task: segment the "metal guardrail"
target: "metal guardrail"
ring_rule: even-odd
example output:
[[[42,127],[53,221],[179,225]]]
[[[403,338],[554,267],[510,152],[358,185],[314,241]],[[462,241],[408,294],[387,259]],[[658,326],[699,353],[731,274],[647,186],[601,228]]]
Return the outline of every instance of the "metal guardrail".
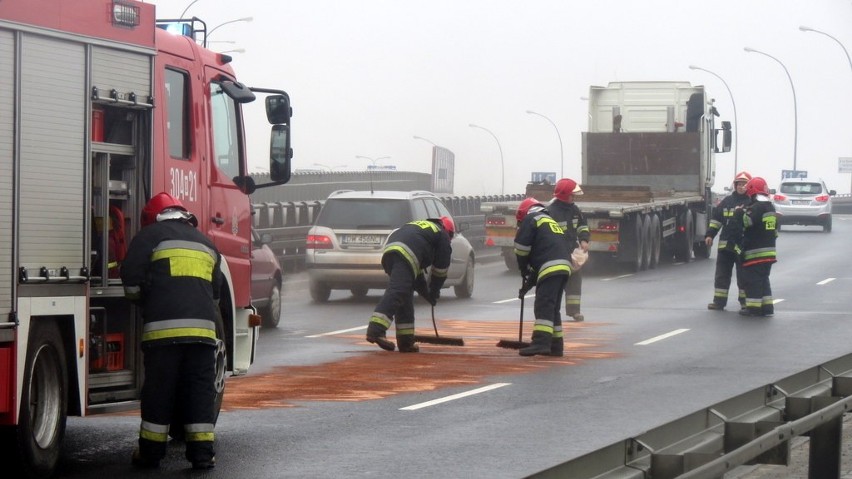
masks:
[[[743,464],[789,464],[790,442],[794,437],[806,435],[810,436],[809,478],[839,479],[841,473],[842,417],[852,406],[852,353],[806,370],[706,408],[632,438],[627,439],[529,476],[536,479],[562,478],[583,479],[715,479]]]
[[[322,208],[324,201],[275,202],[253,203],[253,226],[258,233],[268,233],[274,239],[269,246],[275,253],[282,267],[290,271],[302,269],[304,264],[306,237],[308,231],[314,223]],[[476,250],[484,248],[484,216],[480,212],[480,204],[484,202],[517,200],[521,195],[492,195],[490,196],[462,196],[440,197],[453,216],[460,230]]]

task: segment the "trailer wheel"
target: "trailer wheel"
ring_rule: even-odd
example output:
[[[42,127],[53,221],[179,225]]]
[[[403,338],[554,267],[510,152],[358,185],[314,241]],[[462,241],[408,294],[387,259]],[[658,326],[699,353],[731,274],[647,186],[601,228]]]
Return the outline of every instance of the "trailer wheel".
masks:
[[[649,269],[652,243],[651,230],[651,218],[647,215],[642,215],[642,233],[641,256],[641,264],[640,269],[643,271]]]
[[[519,272],[519,267],[517,262],[517,258],[514,253],[511,249],[506,249],[502,252],[503,260],[504,258],[504,263],[510,272]]]
[[[688,262],[692,259],[693,247],[692,239],[694,235],[694,227],[692,217],[692,212],[687,210],[683,212],[679,215],[678,227],[678,231],[675,235],[674,254],[676,260],[682,262]]]
[[[661,244],[662,240],[661,233],[661,223],[658,215],[654,214],[650,216],[650,256],[648,265],[649,269],[654,269],[658,266],[661,252]]]
[[[631,254],[627,257],[631,259],[629,265],[631,272],[638,272],[643,269],[643,265],[647,266],[645,260],[647,257],[647,249],[646,245],[648,236],[645,230],[645,222],[642,215],[637,215],[632,222],[632,249]]]
[[[60,448],[66,425],[68,380],[63,347],[59,331],[55,324],[47,322],[40,325],[34,323],[28,346],[19,420],[18,426],[9,432],[14,435],[3,439],[12,439],[17,448],[17,454],[9,454],[16,462],[13,467],[23,476],[32,477],[47,477],[51,475],[59,458]]]

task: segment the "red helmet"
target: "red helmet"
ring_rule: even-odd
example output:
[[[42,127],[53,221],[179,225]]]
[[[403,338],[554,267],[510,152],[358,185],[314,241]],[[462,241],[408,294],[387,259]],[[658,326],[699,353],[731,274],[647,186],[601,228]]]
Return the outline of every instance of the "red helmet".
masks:
[[[455,230],[455,226],[453,221],[450,217],[444,216],[439,219],[444,228],[447,232],[451,240],[454,236]]]
[[[768,195],[770,194],[768,186],[766,182],[763,178],[759,177],[753,177],[746,185],[746,189],[745,194],[749,196],[753,196],[759,194]]]
[[[583,193],[581,188],[574,180],[567,178],[563,178],[556,182],[553,194],[559,201],[570,202],[573,195]]]
[[[143,227],[149,225],[158,221],[158,216],[167,210],[179,210],[186,213],[186,218],[193,226],[197,226],[197,221],[194,215],[189,214],[187,210],[180,201],[167,193],[161,192],[150,199],[144,207],[141,214],[141,223]]]
[[[744,182],[746,183],[752,179],[752,177],[749,173],[745,171],[740,171],[742,172],[737,173],[733,181],[735,183],[740,182]]]
[[[527,215],[530,209],[535,206],[542,207],[543,209],[543,205],[536,199],[531,197],[527,197],[520,204],[516,212],[516,218],[518,222],[521,222]]]

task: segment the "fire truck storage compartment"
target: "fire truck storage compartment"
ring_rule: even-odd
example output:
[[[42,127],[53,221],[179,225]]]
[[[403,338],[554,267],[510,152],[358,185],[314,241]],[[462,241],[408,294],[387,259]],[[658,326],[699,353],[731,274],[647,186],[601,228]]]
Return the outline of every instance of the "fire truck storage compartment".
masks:
[[[121,296],[111,297],[93,298],[89,316],[88,360],[89,364],[89,403],[93,405],[104,402],[125,399],[129,400],[137,398],[137,381],[134,367],[139,356],[135,346],[138,342],[134,334],[136,327],[136,317],[133,306]]]

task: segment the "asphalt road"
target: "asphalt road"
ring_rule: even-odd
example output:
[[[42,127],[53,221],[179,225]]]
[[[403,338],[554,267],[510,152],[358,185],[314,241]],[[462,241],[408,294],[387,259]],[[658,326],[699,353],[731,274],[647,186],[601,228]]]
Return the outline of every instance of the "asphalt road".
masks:
[[[740,393],[850,352],[851,333],[846,325],[851,307],[848,247],[852,217],[836,216],[833,233],[825,234],[818,229],[785,227],[778,244],[780,260],[771,273],[777,314],[772,318],[743,318],[733,310],[716,313],[705,308],[712,295],[713,261],[700,260],[685,264],[663,263],[658,269],[633,275],[599,265],[585,273],[583,304],[586,322],[566,324],[567,358],[520,358],[515,351],[493,347],[497,337],[517,338],[519,303],[515,297],[519,281],[500,261],[478,264],[473,299],[458,299],[447,289],[435,311],[443,335],[464,336],[465,348],[424,345],[419,356],[383,352],[363,341],[363,332],[380,291],[358,300],[345,292],[333,292],[330,303],[318,305],[309,300],[305,273],[292,274],[285,283],[283,315],[279,329],[262,331],[258,359],[247,376],[229,380],[225,406],[217,426],[218,466],[212,471],[191,476],[224,478],[331,477],[468,477],[519,478],[644,431]],[[70,419],[58,477],[78,478],[146,476],[128,466],[138,427],[138,414]],[[174,444],[159,473],[167,477],[188,475],[180,444]],[[432,333],[428,305],[421,303],[417,310],[418,333]],[[527,338],[532,324],[532,302],[528,300],[525,311]]]

